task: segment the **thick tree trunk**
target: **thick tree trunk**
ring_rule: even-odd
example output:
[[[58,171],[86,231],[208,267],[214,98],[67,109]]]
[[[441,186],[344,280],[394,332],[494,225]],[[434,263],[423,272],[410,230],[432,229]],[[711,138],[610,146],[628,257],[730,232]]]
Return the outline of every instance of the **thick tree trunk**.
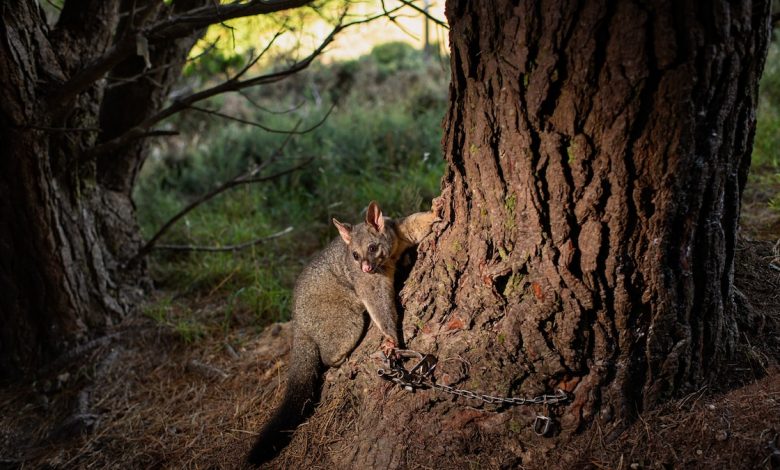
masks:
[[[551,409],[564,435],[583,429],[597,419],[606,434],[619,432],[640,412],[669,397],[699,388],[718,373],[733,350],[737,334],[732,280],[740,196],[747,175],[755,122],[756,92],[769,38],[769,2],[682,2],[524,1],[447,1],[451,46],[452,84],[443,142],[448,169],[443,181],[444,227],[435,240],[422,244],[418,261],[404,289],[405,336],[411,348],[439,356],[438,381],[492,395],[529,397],[563,388],[573,396],[568,406]],[[351,447],[334,446],[339,464],[358,467],[463,466],[465,461],[492,466],[530,464],[528,450],[547,446],[527,426],[543,408],[502,408],[425,391],[412,396],[394,392],[382,399],[381,386],[368,374],[357,383],[331,379],[323,400],[339,400],[347,388],[353,396],[340,402],[354,413],[354,425],[338,433]],[[363,354],[377,346],[370,335]]]
[[[748,167],[755,121],[756,91],[768,40],[768,2],[720,3],[700,9],[697,2],[616,2],[567,2],[479,3],[451,2],[448,15],[452,25],[452,105],[446,120],[445,152],[450,163],[445,183],[451,226],[441,238],[432,263],[448,281],[454,307],[434,295],[423,319],[457,318],[475,334],[491,337],[513,365],[497,374],[513,378],[505,387],[506,392],[531,394],[559,386],[572,390],[577,398],[564,417],[566,426],[576,428],[600,406],[613,426],[667,396],[696,388],[715,374],[732,349],[736,335],[732,277],[740,194]]]
[[[25,0],[2,5],[3,24],[0,28],[0,141],[4,150],[0,168],[0,212],[3,222],[0,232],[0,306],[0,379],[9,379],[39,365],[109,325],[131,310],[138,301],[145,270],[143,263],[128,264],[141,244],[131,196],[132,185],[145,152],[143,141],[134,142],[122,150],[97,160],[89,152],[95,145],[122,133],[161,107],[198,34],[149,48],[152,56],[160,71],[137,78],[144,70],[144,60],[135,56],[117,65],[114,75],[125,79],[124,87],[110,87],[115,81],[100,80],[76,96],[64,101],[54,98],[67,80],[106,52],[127,25],[119,23],[120,13],[134,7],[148,15],[156,14],[162,5],[144,11],[140,2],[114,0],[110,1],[67,2],[56,27],[50,31],[35,1]],[[183,8],[203,4],[205,0],[194,0],[183,4]]]

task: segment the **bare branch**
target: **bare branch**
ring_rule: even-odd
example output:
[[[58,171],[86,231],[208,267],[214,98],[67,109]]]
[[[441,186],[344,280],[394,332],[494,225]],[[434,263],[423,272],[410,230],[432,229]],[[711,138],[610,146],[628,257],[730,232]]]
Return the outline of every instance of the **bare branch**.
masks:
[[[196,106],[190,106],[190,109],[217,116],[226,119],[260,128],[270,133],[293,134],[305,134],[314,130],[323,124],[336,106],[334,102],[320,121],[308,128],[300,131],[294,129],[290,130],[283,130],[270,128],[259,123],[259,122],[247,120],[237,117],[225,114],[218,111]]]
[[[240,78],[266,54],[276,41],[285,31],[285,27],[283,25],[274,35],[265,47],[256,57],[248,61],[247,65],[240,70],[233,78]]]
[[[137,138],[155,137],[174,136],[181,134],[177,131],[173,130],[150,130],[143,134]]]
[[[277,12],[300,7],[309,3],[313,0],[278,0],[274,1],[260,0],[254,0],[246,2],[236,2],[229,4],[214,4],[194,9],[177,15],[173,15],[143,30],[150,40],[173,39],[187,36],[193,32],[210,25],[237,18]]]
[[[381,0],[381,4],[382,8],[386,15],[389,21],[390,21],[401,31],[408,36],[417,41],[419,38],[403,26],[397,21],[397,16],[391,15],[388,11],[384,0]]]
[[[94,148],[90,153],[91,158],[102,154],[114,152],[139,136],[148,128],[162,120],[186,109],[191,108],[193,104],[200,101],[225,92],[234,91],[253,86],[277,82],[308,67],[325,49],[333,40],[336,34],[346,26],[339,25],[330,33],[317,49],[304,59],[296,63],[284,70],[254,77],[243,80],[238,80],[234,77],[217,85],[176,100],[171,105],[146,119],[123,134]]]
[[[243,97],[249,104],[258,109],[266,113],[279,115],[282,114],[287,114],[301,108],[305,104],[306,100],[302,100],[300,103],[295,105],[288,109],[280,110],[276,110],[270,109],[261,105],[255,101],[246,93],[242,90],[238,90],[237,93]]]
[[[207,246],[159,244],[152,248],[156,250],[183,251],[195,251],[218,252],[239,251],[272,239],[278,238],[292,232],[293,226],[289,226],[283,230],[267,236],[262,237],[246,242],[238,244],[222,246]]]
[[[426,10],[420,7],[414,3],[414,0],[398,0],[403,4],[417,11],[422,14],[430,20],[436,24],[446,29],[449,29],[449,25],[444,21],[433,16]]]

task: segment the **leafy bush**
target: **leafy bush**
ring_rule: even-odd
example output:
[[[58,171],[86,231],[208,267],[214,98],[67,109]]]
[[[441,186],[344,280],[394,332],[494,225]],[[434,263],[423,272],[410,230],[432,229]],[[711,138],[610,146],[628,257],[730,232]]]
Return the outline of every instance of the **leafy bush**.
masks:
[[[374,59],[378,66],[380,78],[384,79],[400,71],[407,70],[419,70],[423,65],[422,54],[407,43],[403,42],[388,42],[388,43],[377,45],[371,52],[370,57]]]

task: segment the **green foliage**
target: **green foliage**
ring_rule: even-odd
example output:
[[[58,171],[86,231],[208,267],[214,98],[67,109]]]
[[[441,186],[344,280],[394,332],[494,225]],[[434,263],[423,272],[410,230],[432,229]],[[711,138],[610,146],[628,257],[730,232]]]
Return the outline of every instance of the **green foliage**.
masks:
[[[171,297],[164,297],[156,302],[148,304],[143,308],[143,314],[158,323],[164,323],[167,319],[169,310],[171,309],[172,299]]]
[[[377,64],[380,77],[384,79],[402,70],[416,70],[423,66],[422,55],[410,45],[404,42],[390,42],[385,44],[377,45],[371,52],[371,57]]]
[[[183,72],[184,76],[190,76],[195,75],[201,77],[208,77],[220,74],[226,74],[243,66],[246,60],[245,56],[218,49],[204,55],[196,60],[190,62],[185,65]]]
[[[761,96],[775,107],[780,107],[780,43],[780,32],[775,29],[773,40],[769,46],[768,54],[763,74],[762,75],[760,84]]]
[[[769,208],[780,212],[780,166],[780,43],[780,38],[776,30],[774,39],[770,44],[766,63],[760,84],[758,118],[752,158],[752,171],[750,177],[751,184],[762,187],[762,192],[773,194],[769,199]]]
[[[780,146],[780,47],[778,33],[775,33],[775,40],[770,43],[766,64],[760,83],[760,89],[758,118],[752,164],[757,165],[769,165],[780,173],[780,154],[778,150]]]
[[[202,338],[206,335],[205,329],[200,323],[193,319],[179,319],[173,326],[174,329],[179,336],[187,343],[192,343]]]
[[[245,91],[256,107],[239,95],[219,96],[204,106],[276,129],[291,129],[301,120],[300,130],[315,126],[335,103],[335,108],[325,122],[311,132],[293,136],[276,158],[270,158],[289,136],[197,113],[178,115],[171,123],[184,135],[155,148],[142,171],[134,195],[142,231],[147,238],[189,201],[253,166],[266,165],[261,174],[270,175],[312,158],[303,169],[271,181],[232,189],[197,208],[171,229],[162,243],[223,246],[260,238],[292,225],[293,233],[236,253],[179,253],[155,252],[150,261],[156,283],[186,297],[219,298],[212,322],[225,331],[234,322],[248,322],[259,326],[289,318],[292,285],[305,260],[336,234],[329,221],[333,217],[357,222],[370,199],[379,201],[386,215],[398,216],[429,208],[444,171],[440,155],[441,121],[446,105],[447,72],[437,64],[425,64],[420,51],[394,44],[357,60],[321,66],[273,86]],[[183,337],[192,332],[188,325],[179,325]],[[379,78],[394,69],[392,81]],[[155,318],[156,309],[146,314]]]
[[[762,98],[759,107],[758,117],[752,160],[753,166],[768,166],[780,171],[780,155],[778,151],[780,148],[780,104],[776,105]]]
[[[754,221],[755,228],[749,229],[749,236],[775,240],[778,235],[775,228],[780,217],[780,148],[780,36],[776,30],[773,40],[770,44],[767,58],[760,84],[756,131],[751,162],[751,169],[743,203],[743,220]],[[751,211],[746,214],[745,207]]]

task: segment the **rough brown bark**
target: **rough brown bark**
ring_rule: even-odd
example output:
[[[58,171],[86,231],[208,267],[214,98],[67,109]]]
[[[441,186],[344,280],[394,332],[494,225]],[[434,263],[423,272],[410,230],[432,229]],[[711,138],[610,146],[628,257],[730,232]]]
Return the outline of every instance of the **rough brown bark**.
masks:
[[[137,302],[144,277],[144,265],[126,266],[141,244],[131,197],[132,184],[145,152],[144,141],[138,141],[98,162],[88,156],[95,145],[125,131],[162,106],[198,33],[149,48],[156,64],[173,64],[154,75],[128,80],[123,87],[109,87],[110,80],[99,80],[67,102],[53,98],[64,82],[104,54],[128,26],[119,22],[120,14],[143,2],[98,1],[66,3],[56,27],[49,29],[35,1],[12,2],[2,6],[3,23],[0,36],[0,139],[4,145],[0,176],[0,210],[4,224],[0,229],[0,321],[3,325],[0,337],[0,378],[9,379],[46,361],[127,314]],[[134,56],[118,64],[113,75],[128,78],[144,72],[144,60]],[[177,2],[186,8],[204,4],[204,0]],[[147,16],[159,13],[159,9],[146,10]],[[138,15],[125,17],[140,21]]]
[[[78,56],[80,49],[67,56],[58,55],[50,40],[44,17],[34,2],[12,2],[2,6],[3,21],[0,60],[2,87],[0,130],[3,147],[0,196],[3,224],[0,232],[2,305],[0,311],[3,326],[0,347],[0,370],[4,379],[35,357],[46,357],[75,340],[90,326],[105,325],[107,311],[115,316],[125,309],[108,273],[113,260],[96,241],[100,239],[95,207],[101,204],[102,194],[94,188],[94,166],[74,164],[79,151],[95,141],[94,107],[87,106],[63,118],[52,119],[45,103],[46,84],[61,82],[76,61],[91,58]],[[94,28],[93,54],[98,54],[109,45],[110,35],[101,25],[88,22],[82,26]],[[88,12],[117,9],[117,2],[94,2],[83,7]],[[65,33],[69,26],[63,26],[62,42],[84,43],[74,34]],[[77,129],[69,132],[57,130],[65,127]],[[90,94],[99,96],[100,90],[94,89]]]
[[[448,168],[442,184],[445,226],[435,239],[420,246],[418,262],[404,289],[405,337],[412,348],[439,356],[438,380],[491,395],[533,396],[562,388],[573,394],[569,406],[553,410],[564,436],[597,422],[607,438],[620,432],[639,412],[673,396],[699,388],[718,373],[733,350],[737,332],[732,279],[740,199],[748,168],[754,130],[757,88],[769,36],[769,2],[626,1],[451,1],[447,1],[451,48],[452,82],[443,143]],[[553,440],[539,440],[528,427],[538,409],[487,406],[427,391],[411,395],[384,391],[368,366],[364,377],[337,373],[328,381],[323,401],[338,400],[351,427],[337,431],[344,446],[332,441],[334,460],[344,467],[463,466],[465,461],[490,466],[532,465],[530,450],[548,447]],[[370,334],[356,361],[376,347],[377,340]]]
[[[145,60],[139,56],[130,57],[117,65],[109,74],[106,93],[101,103],[100,126],[103,131],[100,138],[103,143],[121,135],[161,109],[173,86],[180,74],[190,50],[202,34],[198,33],[157,45],[150,50],[150,62],[156,65],[154,73],[145,73]],[[102,185],[127,194],[131,191],[145,158],[148,142],[144,139],[138,139],[119,150],[120,156],[113,152],[98,157],[98,172]],[[185,11],[208,4],[209,0],[188,0],[177,2],[177,8]],[[148,5],[159,7],[160,2],[153,0],[143,2],[124,0],[123,11]],[[126,20],[118,25],[118,34],[122,34],[130,27]]]
[[[450,164],[444,184],[451,226],[438,242],[436,267],[452,265],[450,287],[455,307],[433,300],[425,315],[461,318],[465,324],[495,332],[497,347],[513,358],[517,383],[506,390],[535,393],[556,385],[572,389],[578,399],[566,413],[568,426],[577,426],[601,404],[614,424],[673,394],[694,389],[713,376],[732,348],[736,334],[732,276],[740,192],[745,183],[755,122],[756,92],[769,34],[767,2],[719,3],[704,8],[696,2],[563,2],[482,5],[451,2],[453,65],[452,106],[446,120],[445,153]]]

